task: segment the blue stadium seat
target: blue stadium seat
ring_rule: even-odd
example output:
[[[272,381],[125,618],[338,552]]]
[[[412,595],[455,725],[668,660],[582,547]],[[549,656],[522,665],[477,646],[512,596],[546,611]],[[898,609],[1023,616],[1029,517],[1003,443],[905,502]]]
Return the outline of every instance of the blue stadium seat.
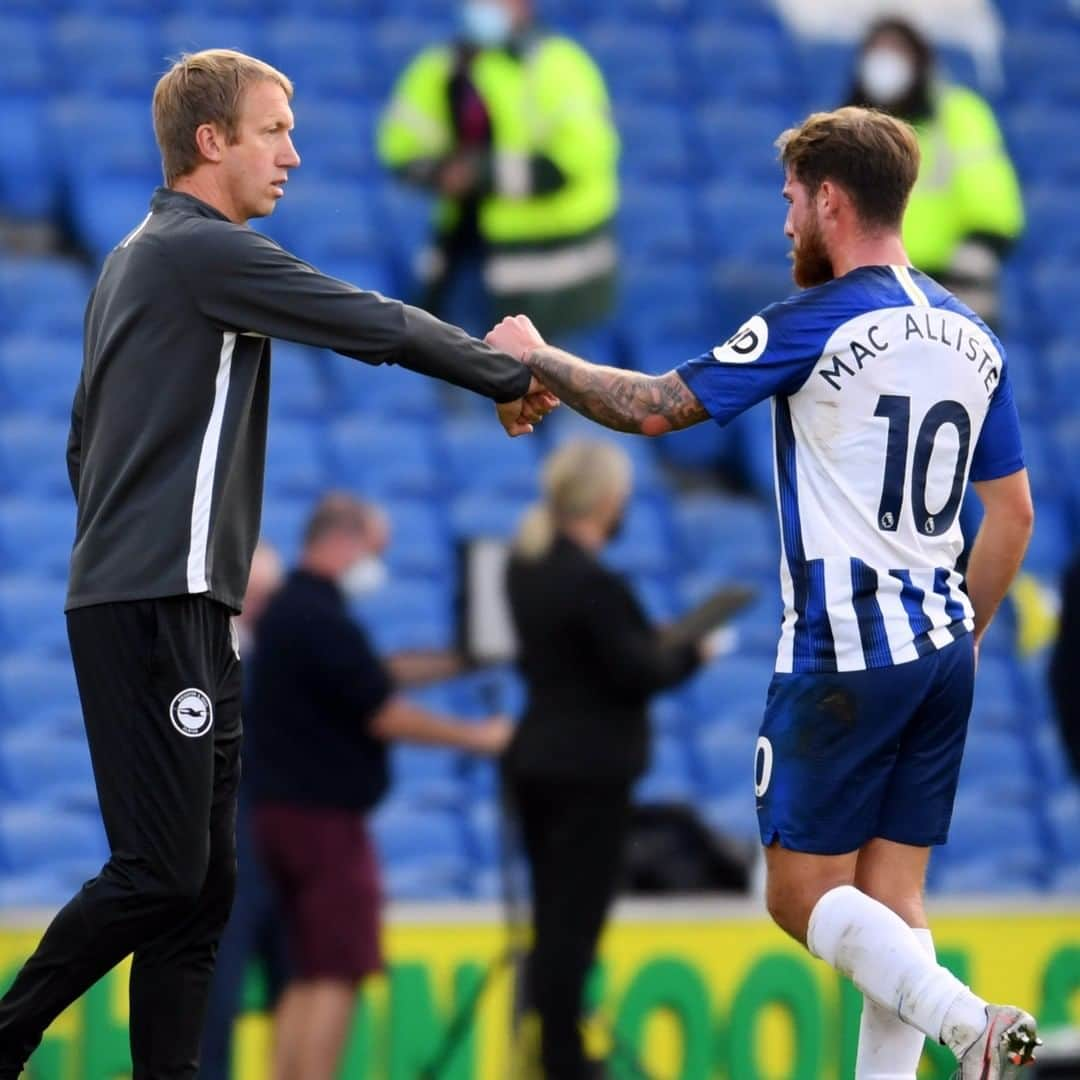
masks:
[[[196,14],[190,8],[166,20],[162,27],[161,37],[163,49],[168,58],[209,48],[231,48],[256,56],[264,55],[266,50],[261,20],[236,15],[209,13]]]
[[[48,141],[47,107],[43,98],[11,95],[0,92],[0,128],[5,132],[0,144],[0,211],[13,218],[26,220],[45,219],[59,211],[60,193],[60,177],[53,160],[54,149]]]
[[[403,367],[389,364],[374,366],[333,353],[327,353],[328,368],[334,399],[344,412],[357,414],[357,421],[374,415],[389,419],[430,420],[440,413],[439,384]]]
[[[393,84],[413,58],[429,45],[444,44],[448,35],[446,16],[450,11],[443,7],[444,19],[432,18],[430,12],[410,10],[405,6],[387,5],[390,14],[379,19],[367,37],[367,61],[371,67],[376,99],[382,101],[389,96]]]
[[[694,260],[699,253],[699,239],[690,196],[685,188],[676,184],[639,182],[625,184],[619,209],[618,228],[621,249],[628,259],[673,261],[679,259]]]
[[[271,414],[272,418],[324,420],[332,405],[329,380],[324,369],[322,351],[284,341],[274,341],[272,345]]]
[[[1044,492],[1036,495],[1038,508],[1034,531],[1024,561],[1024,568],[1048,582],[1057,582],[1073,550],[1073,532],[1067,505],[1063,499],[1053,500]]]
[[[1019,805],[995,805],[981,803],[959,803],[953,816],[946,857],[950,862],[959,862],[986,857],[989,852],[997,856],[1003,873],[1007,874],[1011,865],[1019,866],[1023,861],[1030,860],[1030,866],[1038,866],[1043,850],[1042,832],[1037,818],[1031,810]],[[1007,837],[1007,845],[1002,844],[1002,837]]]
[[[66,454],[69,424],[58,419],[46,419],[28,411],[9,414],[0,421],[0,490],[38,500],[56,500],[67,510],[72,509],[72,491],[67,469]],[[75,386],[65,379],[72,398]],[[66,539],[69,546],[74,532],[69,530]],[[8,535],[8,531],[0,524],[0,534]]]
[[[478,490],[506,492],[512,494],[535,495],[538,484],[539,464],[535,439],[518,439],[508,442],[504,433],[490,415],[482,418],[453,420],[444,425],[443,438],[448,478],[457,490]]]
[[[53,42],[58,72],[72,90],[79,93],[116,93],[145,98],[152,90],[165,65],[155,27],[138,18],[84,14],[62,17],[53,26]]]
[[[57,910],[70,899],[73,891],[72,883],[61,874],[47,868],[40,872],[0,874],[0,908],[8,911],[17,910]]]
[[[502,496],[476,492],[455,497],[451,502],[450,515],[452,534],[459,539],[478,537],[491,537],[509,540],[517,531],[523,515],[533,500],[518,496]]]
[[[24,571],[47,577],[67,577],[75,529],[75,505],[69,494],[68,498],[46,499],[11,498],[0,501],[0,563],[7,572]]]
[[[293,140],[302,159],[304,174],[311,172],[329,180],[350,180],[375,176],[381,170],[375,154],[377,106],[352,100],[337,100],[325,98],[314,98],[307,102],[298,102],[294,111],[296,124]]]
[[[620,11],[618,16],[592,22],[580,32],[580,41],[600,67],[612,95],[616,101],[681,101],[690,90],[678,54],[678,38],[670,26],[662,24],[642,25],[628,18]]]
[[[1047,810],[1050,827],[1050,842],[1055,858],[1074,864],[1080,861],[1080,829],[1077,824],[1080,820],[1080,792],[1074,782],[1049,798]]]
[[[714,798],[742,794],[749,803],[753,800],[755,739],[753,735],[718,726],[711,725],[700,728],[693,742],[692,758],[697,772],[699,788],[704,798]]]
[[[271,234],[285,247],[301,258],[320,266],[329,260],[352,259],[376,259],[379,253],[381,239],[364,188],[351,181],[322,181],[301,171],[291,180],[285,197],[275,213]]]
[[[966,799],[999,807],[1008,804],[1028,804],[1034,795],[1034,762],[1027,742],[1022,736],[1002,731],[982,731],[980,725],[970,731],[965,745],[960,784]]]
[[[347,418],[334,424],[329,434],[336,481],[369,496],[424,497],[439,489],[442,482],[436,464],[436,448],[430,427],[424,423],[369,417],[355,419]]]
[[[777,573],[780,555],[778,532],[773,508],[762,501],[704,493],[683,496],[676,504],[675,517],[685,569],[714,572],[720,579],[760,578]]]
[[[972,719],[970,727],[973,734],[985,732],[1020,732],[1026,725],[1026,710],[1019,695],[1018,674],[1015,669],[1014,652],[1003,655],[988,654],[984,643],[980,650],[980,660],[976,677]],[[1007,624],[1008,620],[1006,616],[999,616],[1000,621]]]
[[[774,656],[735,655],[716,660],[703,668],[694,678],[687,689],[691,701],[696,725],[706,728],[729,715],[743,717],[749,709],[763,712],[768,688],[773,674]]]
[[[603,557],[606,562],[624,573],[643,574],[665,574],[672,568],[672,537],[665,516],[648,501],[634,498],[630,503],[624,515],[623,524],[619,534],[605,550]]]
[[[153,187],[162,182],[160,154],[155,142],[151,116],[143,98],[86,97],[79,95],[60,100],[52,112],[52,123],[60,144],[60,154],[66,180],[73,194],[90,179],[98,180],[136,179],[143,187],[137,211],[141,210],[127,228],[132,228],[145,215]],[[85,132],[92,129],[101,132],[97,138],[87,140]]]
[[[724,183],[743,184],[763,184],[778,188],[783,180],[773,140],[779,133],[794,122],[794,113],[779,106],[753,105],[741,101],[736,103],[728,102],[711,102],[699,109],[695,117],[695,129],[699,144],[707,155],[708,169],[700,178],[705,184],[721,179]]]
[[[631,585],[633,590],[651,622],[659,624],[671,622],[680,614],[681,606],[676,580],[670,574],[659,572],[633,574]]]
[[[45,25],[41,20],[30,17],[6,14],[0,17],[0,38],[5,44],[5,55],[7,59],[0,72],[0,90],[5,96],[26,94],[33,95],[49,92],[52,88],[48,61]]]
[[[504,840],[503,833],[504,825],[498,801],[488,798],[474,803],[466,809],[464,817],[466,829],[466,844],[475,867],[480,868],[490,868],[495,866],[503,855]]]
[[[748,784],[746,789],[735,791],[727,795],[705,795],[704,801],[700,803],[704,820],[712,831],[719,835],[756,846],[760,838],[752,785]],[[747,772],[751,766],[746,765]]]
[[[370,819],[371,831],[385,868],[384,877],[390,897],[396,899],[429,899],[448,898],[465,893],[468,859],[461,820],[456,814],[439,810],[420,810],[394,802],[387,802]]]
[[[367,98],[377,93],[378,84],[374,79],[370,59],[365,49],[365,41],[369,35],[360,19],[331,19],[297,15],[276,18],[267,22],[264,37],[268,60],[285,72],[308,94]],[[347,137],[347,132],[340,132],[339,137]]]
[[[351,604],[351,611],[371,637],[379,654],[385,655],[398,651],[451,648],[454,635],[454,620],[450,593],[446,588],[427,579],[392,578],[387,584],[377,591],[357,598]]]
[[[1052,102],[1063,105],[1080,101],[1080,74],[1075,61],[1080,42],[1080,34],[1039,28],[1030,30],[1015,28],[1004,38],[1003,58],[1006,84],[1011,94],[1031,100]]]
[[[670,803],[689,803],[694,797],[694,784],[686,745],[682,739],[661,736],[653,740],[647,771],[635,785],[633,795],[636,804]]]
[[[20,410],[37,418],[54,417],[69,421],[82,363],[82,342],[80,338],[28,333],[0,339],[0,383],[8,408]],[[51,449],[58,457],[58,444]]]
[[[265,487],[268,496],[280,499],[287,498],[314,499],[329,486],[329,471],[324,459],[322,429],[321,424],[298,421],[274,420],[268,433]]]
[[[691,147],[684,121],[684,110],[674,106],[669,107],[628,103],[616,112],[616,121],[622,141],[621,166],[626,175],[640,183],[690,181],[693,172]]]
[[[941,868],[932,872],[929,879],[930,889],[933,893],[949,895],[1020,896],[1038,894],[1043,891],[1040,868],[1028,859],[1022,863],[1005,857],[984,857],[945,862]]]
[[[108,856],[108,847],[100,820],[96,813],[69,811],[43,806],[1,806],[0,811],[0,863],[9,874],[24,874],[48,871],[69,882],[69,888],[96,875]]]
[[[0,257],[0,313],[4,320],[5,333],[46,333],[81,338],[83,314],[92,284],[84,268],[73,259],[50,257],[9,257]]]
[[[376,190],[372,208],[382,225],[384,250],[390,261],[395,283],[393,294],[405,297],[415,297],[418,291],[418,265],[432,232],[431,222],[433,201],[429,195],[388,178]]]
[[[23,575],[0,578],[0,650],[35,650],[46,656],[65,658],[68,654],[68,643],[64,613],[66,586],[62,578],[41,578]]]
[[[1062,137],[1062,132],[1067,130],[1074,114],[1072,109],[1025,104],[1009,110],[1004,116],[1005,134],[1017,168],[1022,177],[1034,180],[1040,184],[1067,184],[1080,181],[1080,152],[1074,140]],[[1059,214],[1059,223],[1065,225],[1063,216]]]
[[[775,184],[750,185],[713,184],[701,190],[699,206],[711,252],[718,259],[737,259],[753,262],[776,263],[785,259],[791,244],[783,234],[785,205],[780,196],[781,179],[778,174]]]
[[[670,691],[652,698],[649,708],[650,729],[655,733],[671,737],[680,737],[685,735],[689,724],[689,710],[687,702],[683,694],[677,691]]]
[[[386,558],[392,574],[411,578],[428,577],[447,583],[455,572],[454,553],[442,506],[425,499],[399,499],[381,503],[389,519],[391,536]]]
[[[271,544],[279,553],[287,566],[291,566],[299,554],[302,532],[309,516],[314,507],[314,501],[309,499],[289,498],[275,498],[268,494],[263,503],[261,518],[261,539]]]
[[[794,58],[788,49],[786,39],[754,27],[734,28],[722,22],[709,21],[691,28],[688,37],[689,62],[697,84],[699,94],[706,99],[784,104],[798,99],[799,85],[794,76]],[[766,142],[774,139],[779,132],[761,133]]]
[[[59,715],[76,713],[79,709],[79,701],[73,668],[69,661],[46,658],[37,653],[6,653],[0,661],[0,714],[3,718],[3,727],[10,730],[20,726],[31,730],[46,718],[50,720]]]
[[[0,788],[7,800],[26,804],[33,803],[96,812],[98,803],[88,746],[83,734],[60,736],[55,731],[41,732],[23,728],[0,738]]]
[[[392,747],[392,772],[394,797],[420,807],[456,807],[462,803],[465,790],[460,758],[457,753],[444,747],[431,747],[400,743]]]
[[[143,177],[115,177],[99,176],[88,178],[74,189],[71,198],[71,209],[76,231],[80,240],[93,257],[99,262],[141,224],[149,212],[149,204],[154,184],[161,182]]]

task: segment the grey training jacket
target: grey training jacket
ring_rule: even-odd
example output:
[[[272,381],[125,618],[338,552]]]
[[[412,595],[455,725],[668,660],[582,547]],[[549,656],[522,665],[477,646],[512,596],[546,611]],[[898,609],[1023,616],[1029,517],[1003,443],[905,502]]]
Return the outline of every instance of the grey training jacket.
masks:
[[[331,349],[370,364],[394,363],[462,386],[500,402],[514,400],[526,391],[531,375],[520,363],[416,308],[322,274],[258,232],[231,222],[210,206],[186,194],[158,188],[146,219],[108,256],[88,304],[84,326],[84,362],[73,406],[66,460],[78,509],[66,607],[202,593],[239,612],[260,524],[270,379],[270,337]]]

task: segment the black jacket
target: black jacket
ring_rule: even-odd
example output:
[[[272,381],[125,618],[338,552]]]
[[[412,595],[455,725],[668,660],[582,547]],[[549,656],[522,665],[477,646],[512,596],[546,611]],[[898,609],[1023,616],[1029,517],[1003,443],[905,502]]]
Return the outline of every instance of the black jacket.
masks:
[[[87,306],[84,328],[84,362],[72,412],[67,463],[79,510],[66,607],[189,593],[205,594],[239,611],[259,527],[270,381],[270,337],[334,350],[371,364],[395,363],[460,385],[503,402],[523,395],[530,377],[522,365],[419,310],[322,274],[258,232],[233,223],[207,204],[183,193],[158,188],[146,219],[109,255]]]
[[[608,781],[635,779],[647,766],[649,737],[647,706],[652,694],[685,680],[700,662],[696,646],[664,647],[625,581],[567,538],[559,536],[548,553],[535,561],[513,556],[508,569],[508,595],[519,646],[518,664],[528,686],[527,708],[508,751],[507,768],[513,777]]]

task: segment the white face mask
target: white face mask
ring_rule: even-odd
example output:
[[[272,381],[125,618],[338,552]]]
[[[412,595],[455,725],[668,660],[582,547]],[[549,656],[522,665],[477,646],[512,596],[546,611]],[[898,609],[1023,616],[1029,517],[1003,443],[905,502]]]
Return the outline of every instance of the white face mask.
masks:
[[[370,554],[359,557],[341,576],[338,583],[349,599],[356,599],[378,590],[387,582],[389,575],[385,564],[377,555]]]
[[[890,47],[875,47],[866,52],[862,58],[859,70],[860,81],[870,100],[878,104],[890,104],[902,98],[913,86],[916,76],[915,66],[909,57]]]
[[[501,46],[509,39],[512,31],[512,19],[509,10],[502,5],[492,0],[467,0],[461,11],[461,23],[463,35],[468,42],[482,48],[489,48]]]

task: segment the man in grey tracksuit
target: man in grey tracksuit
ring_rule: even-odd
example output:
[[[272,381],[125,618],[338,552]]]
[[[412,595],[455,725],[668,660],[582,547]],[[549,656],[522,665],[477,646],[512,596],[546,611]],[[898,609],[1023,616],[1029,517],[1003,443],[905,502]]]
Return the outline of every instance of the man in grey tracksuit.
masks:
[[[108,257],[86,310],[83,367],[73,407],[67,462],[79,511],[67,601],[68,630],[111,858],[60,912],[0,1003],[0,1080],[14,1080],[52,1019],[114,965],[131,952],[130,1023],[134,1080],[196,1077],[200,1034],[216,946],[231,905],[235,873],[234,822],[240,739],[240,674],[229,617],[240,609],[259,526],[270,378],[270,337],[332,349],[371,364],[396,363],[494,398],[507,433],[522,434],[554,404],[517,361],[416,309],[321,274],[245,224],[271,212],[299,158],[292,144],[291,84],[279,71],[237,52],[214,50],[181,58],[160,81],[154,94],[154,122],[167,184],[153,195],[149,213]]]

